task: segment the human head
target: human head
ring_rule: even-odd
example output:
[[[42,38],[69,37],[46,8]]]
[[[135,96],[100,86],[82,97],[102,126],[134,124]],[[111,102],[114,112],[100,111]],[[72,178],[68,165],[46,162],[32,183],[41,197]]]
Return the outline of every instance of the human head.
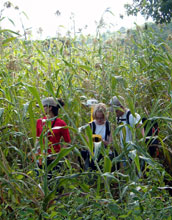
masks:
[[[97,121],[95,122],[100,125],[104,124],[104,123],[107,118],[107,109],[105,104],[101,103],[100,103],[96,105],[95,106],[93,113],[93,119]]]
[[[51,97],[46,97],[48,98],[42,99],[42,104],[44,108],[46,114],[51,114],[52,116],[56,116],[58,115],[58,111],[60,107],[64,106],[64,103],[62,99],[55,99]]]
[[[110,111],[113,112],[114,108],[117,116],[117,117],[121,117],[124,113],[125,109],[124,107],[116,96],[113,96],[110,101],[109,103],[110,107]],[[123,99],[122,96],[121,99]]]

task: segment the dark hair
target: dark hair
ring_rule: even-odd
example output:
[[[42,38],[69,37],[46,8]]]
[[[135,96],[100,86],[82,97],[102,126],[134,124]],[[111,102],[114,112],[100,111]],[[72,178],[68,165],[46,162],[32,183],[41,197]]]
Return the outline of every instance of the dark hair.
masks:
[[[64,105],[64,101],[61,99],[59,99],[57,100],[59,104],[58,103],[56,107],[54,106],[52,106],[52,113],[56,116],[58,116],[58,112],[59,108],[63,107]]]

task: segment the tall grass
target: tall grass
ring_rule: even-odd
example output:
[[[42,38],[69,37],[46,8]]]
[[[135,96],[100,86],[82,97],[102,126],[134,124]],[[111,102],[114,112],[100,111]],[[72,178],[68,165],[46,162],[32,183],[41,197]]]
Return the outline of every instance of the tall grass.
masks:
[[[166,43],[161,41],[151,30],[145,31],[138,27],[137,30],[119,38],[115,35],[105,42],[100,34],[98,40],[91,37],[49,39],[44,41],[26,41],[10,37],[8,32],[1,30],[0,34],[2,39],[1,52],[0,79],[1,83],[0,90],[1,95],[0,118],[0,200],[1,204],[0,215],[2,219],[127,219],[171,219],[171,201],[164,180],[171,182],[171,169],[163,169],[171,163],[170,153],[172,148],[171,127],[171,100],[170,95],[171,89],[171,62],[172,58],[171,51],[167,50]],[[160,130],[159,136],[162,161],[169,162],[164,164],[151,158],[147,152],[147,147],[143,138],[134,140],[124,151],[120,148],[119,137],[120,128],[116,124],[114,114],[109,116],[113,126],[113,133],[114,147],[120,155],[111,161],[109,157],[109,149],[105,150],[100,146],[104,159],[100,165],[97,161],[97,154],[93,152],[93,145],[89,128],[79,134],[77,128],[89,121],[90,111],[83,103],[86,99],[95,98],[107,104],[113,95],[120,95],[124,97],[127,105],[131,110],[149,118],[154,118],[158,119]],[[47,96],[62,97],[65,101],[65,107],[61,111],[59,116],[65,120],[69,127],[72,139],[71,146],[58,154],[54,163],[42,170],[37,167],[37,158],[34,153],[36,138],[35,124],[37,119],[43,114],[43,110],[40,99]],[[95,162],[98,171],[88,171],[80,170],[78,159],[82,148],[89,150],[91,157]],[[132,157],[132,162],[128,164],[126,171],[118,170],[111,172],[112,166],[118,163],[129,151]],[[63,165],[61,171],[53,170],[53,167],[60,161]],[[51,189],[48,185],[47,176],[51,169],[53,177],[50,182]],[[46,135],[41,138],[46,144],[41,146],[46,149],[48,145]],[[145,161],[145,167],[143,171],[140,170],[140,161]],[[132,133],[136,135],[136,129]],[[46,159],[44,154],[42,158]]]

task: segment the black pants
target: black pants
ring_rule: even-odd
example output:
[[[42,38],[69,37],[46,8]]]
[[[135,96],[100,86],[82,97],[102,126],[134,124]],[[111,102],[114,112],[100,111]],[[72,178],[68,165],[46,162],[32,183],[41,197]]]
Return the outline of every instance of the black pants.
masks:
[[[156,156],[157,152],[159,143],[159,140],[155,139],[155,140],[150,143],[149,143],[148,147],[148,151],[151,156],[151,157],[155,158],[157,155]]]

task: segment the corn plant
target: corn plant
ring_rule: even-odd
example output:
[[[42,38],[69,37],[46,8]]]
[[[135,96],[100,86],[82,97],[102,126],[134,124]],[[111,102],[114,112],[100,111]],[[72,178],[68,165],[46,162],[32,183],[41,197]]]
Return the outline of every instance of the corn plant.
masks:
[[[112,219],[171,219],[171,199],[169,195],[171,188],[171,136],[171,64],[172,56],[167,44],[157,37],[154,32],[145,30],[138,27],[135,31],[131,32],[124,36],[115,33],[105,40],[100,33],[97,38],[90,36],[60,37],[43,41],[21,40],[17,34],[9,30],[0,30],[0,54],[1,58],[0,73],[0,159],[0,218],[5,219]],[[137,112],[142,116],[146,115],[149,120],[154,119],[158,120],[160,131],[158,137],[160,142],[159,149],[161,156],[160,160],[152,158],[148,152],[148,147],[145,141],[145,137],[141,137],[137,130],[133,129],[133,142],[126,146],[125,150],[121,148],[119,140],[119,132],[122,128],[117,125],[115,114],[110,114],[109,118],[112,124],[113,140],[113,147],[119,155],[111,160],[109,156],[109,149],[99,145],[94,148],[91,131],[88,126],[81,132],[77,129],[89,122],[90,109],[83,104],[87,99],[95,98],[107,105],[112,95],[122,95],[125,99],[125,105],[129,107],[133,113]],[[36,139],[36,121],[44,112],[41,99],[48,96],[61,97],[65,100],[65,106],[61,110],[59,116],[64,119],[68,126],[72,140],[70,146],[56,154],[54,162],[47,166],[46,162],[47,154],[35,155]],[[81,149],[86,149],[90,155],[90,160],[94,161],[97,170],[82,170],[77,159],[81,157]],[[47,129],[41,137],[39,142],[42,151],[47,152],[48,145],[47,132],[50,127],[47,123]],[[127,159],[127,165],[125,170],[116,168],[125,155]],[[43,159],[43,169],[38,168],[37,159]],[[97,159],[100,151],[104,158],[99,163]],[[59,163],[63,165],[61,170],[54,169]],[[48,172],[52,173],[52,179],[48,180]]]

